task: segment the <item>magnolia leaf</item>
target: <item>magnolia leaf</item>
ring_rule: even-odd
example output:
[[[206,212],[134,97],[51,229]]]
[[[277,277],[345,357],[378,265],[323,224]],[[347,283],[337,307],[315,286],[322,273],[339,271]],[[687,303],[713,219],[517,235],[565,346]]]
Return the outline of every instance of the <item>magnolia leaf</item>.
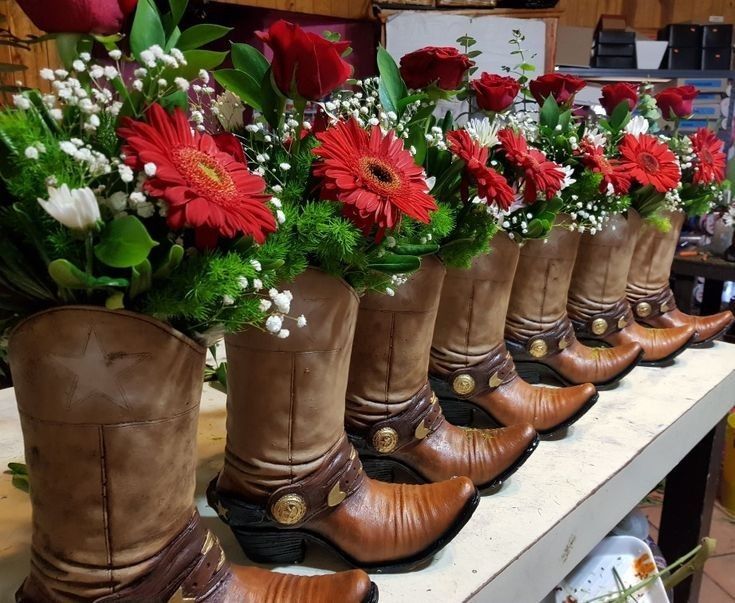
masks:
[[[124,309],[124,294],[118,291],[111,294],[105,301],[105,306],[107,309],[114,310]]]
[[[169,4],[171,11],[172,25],[177,26],[182,18],[186,10],[188,4],[188,0],[169,0]]]
[[[540,124],[553,130],[559,122],[559,115],[560,111],[557,103],[553,96],[549,94],[544,102],[540,112]]]
[[[129,297],[132,299],[150,289],[152,280],[152,269],[150,260],[146,259],[142,262],[131,269],[131,280],[129,292]]]
[[[533,238],[538,238],[544,235],[548,232],[549,228],[544,221],[534,218],[529,222],[527,228],[527,232],[523,236],[530,239]]]
[[[399,245],[391,249],[396,255],[406,255],[423,256],[436,253],[439,249],[439,245],[435,243],[429,244],[409,244]]]
[[[12,485],[16,488],[24,492],[29,493],[30,491],[30,486],[28,476],[16,474],[13,474],[11,481]]]
[[[169,51],[177,46],[177,44],[182,32],[178,26],[174,27],[169,35],[166,45],[165,50]]]
[[[215,377],[218,383],[223,386],[226,391],[227,385],[227,362],[220,363],[215,371]]]
[[[49,263],[48,268],[48,272],[51,277],[60,287],[70,289],[91,289],[111,287],[127,287],[129,283],[127,279],[122,278],[100,277],[95,277],[83,271],[66,259],[58,259]]]
[[[237,96],[246,104],[250,106],[255,110],[262,111],[262,88],[261,81],[255,79],[243,70],[237,69],[223,69],[214,72],[214,79],[224,88]]]
[[[630,118],[630,112],[628,102],[624,100],[619,103],[615,108],[612,113],[609,120],[609,125],[613,131],[619,131],[626,125]]]
[[[212,24],[197,24],[185,30],[181,33],[178,41],[176,47],[182,51],[200,48],[227,35],[233,28]]]
[[[285,261],[282,259],[262,259],[261,262],[261,269],[264,271],[270,271],[277,270],[285,265]]]
[[[150,237],[150,236],[142,222],[135,216],[129,215],[109,222],[101,233],[100,242],[94,247],[94,253],[98,260],[108,266],[116,268],[131,268],[140,264],[147,258],[151,249],[159,244]]]
[[[420,258],[415,256],[393,254],[387,253],[376,261],[368,264],[368,268],[374,270],[390,274],[400,274],[412,272],[419,269],[420,265]]]
[[[28,475],[27,465],[23,463],[13,462],[9,462],[7,466],[11,473],[19,475]]]
[[[398,102],[408,95],[406,85],[400,74],[399,68],[392,56],[387,51],[383,46],[379,46],[377,56],[377,63],[380,76],[379,90],[379,94],[381,102],[386,111],[392,111],[399,114]]]
[[[154,45],[158,45],[164,47],[166,43],[166,38],[160,16],[153,0],[139,0],[137,6],[130,37],[130,46],[136,58],[140,61],[140,53]]]

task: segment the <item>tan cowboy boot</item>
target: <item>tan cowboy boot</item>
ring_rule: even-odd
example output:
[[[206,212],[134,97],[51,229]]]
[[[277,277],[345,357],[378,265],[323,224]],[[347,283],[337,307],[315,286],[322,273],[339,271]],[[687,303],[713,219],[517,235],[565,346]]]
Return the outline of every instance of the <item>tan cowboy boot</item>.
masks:
[[[627,216],[618,215],[611,218],[602,230],[593,236],[585,233],[582,237],[570,287],[568,309],[578,335],[583,341],[605,345],[640,344],[643,354],[640,364],[646,366],[660,366],[669,362],[686,348],[692,336],[692,329],[688,327],[656,330],[645,328],[636,322],[625,294],[628,271],[642,220],[636,210],[630,210]]]
[[[640,360],[640,346],[630,342],[612,349],[589,348],[578,341],[566,310],[567,296],[581,233],[569,229],[563,224],[569,222],[568,216],[560,216],[556,219],[561,223],[553,228],[547,239],[527,241],[522,247],[511,294],[505,332],[507,345],[522,375],[547,375],[566,385],[589,382],[601,388],[612,387]]]
[[[293,294],[292,314],[307,316],[308,327],[294,330],[285,340],[253,329],[226,338],[228,365],[228,397],[227,442],[224,469],[209,491],[210,502],[230,526],[249,558],[259,562],[301,562],[307,540],[321,543],[352,565],[373,569],[394,570],[411,567],[428,559],[454,537],[473,513],[480,499],[472,481],[463,477],[426,485],[389,484],[370,479],[363,472],[361,462],[344,431],[345,398],[352,345],[359,303],[357,295],[344,281],[310,268],[289,286]]]
[[[467,424],[478,411],[498,424],[507,426],[528,421],[540,434],[551,434],[573,423],[589,409],[597,399],[596,389],[590,384],[564,388],[533,387],[520,378],[503,341],[506,311],[520,248],[504,233],[498,233],[492,240],[492,252],[475,258],[469,270],[449,268],[445,279],[432,344],[430,364],[431,384],[440,399],[447,418],[454,423]]]
[[[167,325],[141,315],[92,307],[65,307],[39,313],[20,324],[10,339],[10,358],[28,462],[33,523],[30,575],[16,595],[16,601],[25,603],[194,601],[202,603],[265,603],[349,600],[356,603],[377,601],[377,591],[365,573],[355,571],[313,578],[281,575],[257,568],[229,566],[216,538],[204,527],[193,505],[195,483],[197,423],[205,350]]]
[[[702,345],[714,340],[726,332],[735,319],[732,312],[728,310],[709,316],[686,315],[677,308],[673,293],[669,286],[670,270],[685,217],[685,213],[678,212],[665,212],[673,227],[665,233],[650,225],[643,225],[635,250],[628,275],[627,295],[639,322],[656,329],[688,326],[692,326],[696,333],[692,343]]]
[[[406,469],[421,482],[433,482],[459,475],[469,476],[479,488],[497,486],[520,466],[537,446],[538,438],[532,425],[525,423],[498,429],[468,429],[456,427],[444,419],[441,408],[428,383],[428,369],[433,331],[446,270],[440,260],[431,256],[422,259],[422,267],[397,289],[395,296],[368,294],[361,299],[348,382],[345,423],[348,433],[357,448],[367,472],[374,476],[391,479],[396,466]]]

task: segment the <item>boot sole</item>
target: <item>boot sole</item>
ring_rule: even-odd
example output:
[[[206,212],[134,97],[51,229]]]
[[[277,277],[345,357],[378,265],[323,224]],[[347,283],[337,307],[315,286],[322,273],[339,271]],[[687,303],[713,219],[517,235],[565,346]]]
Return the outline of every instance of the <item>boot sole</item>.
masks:
[[[647,367],[664,368],[672,365],[675,358],[687,349],[692,346],[692,342],[696,337],[696,332],[682,346],[667,356],[661,359],[653,361],[640,360],[639,366]],[[601,340],[596,340],[584,339],[586,340],[579,340],[586,345],[602,347],[615,347]]]
[[[280,564],[298,564],[304,561],[308,541],[329,550],[352,567],[384,573],[392,573],[410,570],[429,562],[437,552],[444,548],[468,522],[479,504],[480,495],[477,489],[464,506],[455,521],[448,530],[422,551],[408,557],[388,562],[361,562],[321,535],[299,528],[292,529],[276,527],[253,527],[253,523],[271,523],[262,507],[249,504],[232,497],[219,495],[216,491],[216,478],[210,483],[207,492],[208,503],[215,511],[223,506],[229,511],[227,519],[220,518],[227,523],[246,556],[255,563]]]
[[[431,387],[439,399],[445,418],[455,425],[462,426],[469,426],[475,422],[475,414],[478,413],[495,425],[501,427],[506,426],[499,421],[486,409],[471,401],[457,398],[450,393],[451,391],[445,383],[434,377],[430,377]],[[583,416],[599,400],[599,393],[595,393],[579,410],[566,420],[546,430],[536,430],[541,439],[554,439]]]
[[[396,482],[395,473],[397,469],[407,472],[417,483],[430,483],[434,481],[427,478],[417,469],[407,464],[403,461],[388,457],[372,455],[368,452],[364,452],[365,448],[360,438],[350,438],[357,449],[363,464],[364,470],[371,478],[388,482]],[[475,484],[478,489],[482,491],[500,488],[504,482],[520,468],[528,459],[538,446],[540,439],[538,434],[520,456],[507,468],[491,480],[481,484]]]
[[[515,361],[516,368],[519,375],[525,380],[531,383],[540,383],[544,376],[548,377],[560,384],[564,386],[573,386],[579,384],[568,380],[560,373],[552,367],[543,363],[532,361]],[[607,381],[598,384],[593,383],[598,391],[606,391],[617,387],[621,380],[623,379],[642,362],[644,352],[641,351],[634,362],[620,373]]]

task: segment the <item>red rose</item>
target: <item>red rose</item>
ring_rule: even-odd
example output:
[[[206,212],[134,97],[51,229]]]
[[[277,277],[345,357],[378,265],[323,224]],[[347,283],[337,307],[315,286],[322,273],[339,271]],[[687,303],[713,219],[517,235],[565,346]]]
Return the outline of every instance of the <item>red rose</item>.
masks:
[[[273,49],[272,72],[277,86],[282,93],[291,98],[298,97],[309,100],[317,100],[323,98],[347,80],[352,72],[352,68],[341,56],[351,44],[347,41],[332,42],[313,33],[307,32],[297,25],[280,19],[269,27],[268,32],[256,32],[259,38]]]
[[[479,79],[471,80],[471,86],[475,92],[478,106],[482,110],[494,112],[501,112],[509,108],[512,104],[520,89],[520,85],[517,80],[511,77],[507,77],[493,74],[482,73]]]
[[[17,0],[20,6],[36,27],[49,33],[79,33],[112,34],[120,31],[126,16],[135,9],[138,0]]]
[[[699,91],[692,85],[677,87],[672,87],[665,89],[655,96],[658,106],[662,113],[663,118],[669,120],[673,118],[685,118],[692,114],[693,108],[693,102]]]
[[[559,105],[570,105],[572,102],[576,93],[580,91],[585,85],[585,81],[574,76],[555,73],[541,76],[529,82],[530,92],[539,105],[542,105],[547,97],[552,96]]]
[[[634,84],[622,82],[610,84],[603,87],[600,102],[608,115],[611,115],[617,106],[623,102],[627,103],[629,110],[633,110],[638,101],[638,87]]]
[[[400,72],[408,87],[414,89],[426,88],[434,82],[441,90],[453,90],[458,89],[467,70],[474,65],[474,61],[453,47],[425,47],[402,57],[400,61]]]
[[[223,132],[212,136],[218,149],[223,152],[228,153],[234,157],[239,162],[247,165],[247,162],[242,144],[238,138],[229,132]]]

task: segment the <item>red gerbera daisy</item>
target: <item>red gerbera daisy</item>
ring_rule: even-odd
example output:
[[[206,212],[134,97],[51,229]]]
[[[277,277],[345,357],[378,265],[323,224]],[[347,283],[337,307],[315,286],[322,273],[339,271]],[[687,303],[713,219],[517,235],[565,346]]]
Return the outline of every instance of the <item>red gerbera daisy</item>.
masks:
[[[631,178],[629,174],[620,167],[618,160],[609,160],[606,156],[603,147],[599,146],[588,140],[583,140],[580,146],[582,164],[595,173],[599,173],[603,176],[600,185],[600,192],[606,192],[611,185],[614,192],[619,195],[627,193],[631,184]]]
[[[546,157],[540,150],[529,148],[524,137],[511,129],[505,128],[498,133],[498,137],[505,152],[507,160],[513,165],[523,171],[524,189],[523,198],[526,203],[533,203],[538,199],[539,193],[543,194],[547,200],[553,198],[560,190],[563,184],[565,176],[560,166]]]
[[[702,128],[690,137],[695,158],[694,163],[693,183],[698,184],[718,183],[723,181],[725,177],[726,156],[723,150],[723,141],[719,139],[710,129]]]
[[[435,201],[429,194],[423,169],[416,165],[410,153],[404,149],[402,141],[396,138],[392,131],[384,135],[379,126],[373,126],[369,133],[359,126],[353,118],[339,123],[316,136],[321,144],[312,151],[322,159],[314,167],[314,174],[322,179],[322,198],[340,200],[344,204],[343,213],[368,235],[377,225],[376,240],[381,241],[387,229],[396,228],[404,214],[424,223],[428,223],[430,219],[429,213],[437,208]]]
[[[489,203],[494,203],[504,210],[509,208],[513,203],[514,195],[512,190],[503,176],[486,165],[489,153],[488,149],[473,139],[466,130],[456,130],[448,133],[446,137],[449,142],[451,151],[464,162],[466,171],[476,184],[479,197],[484,199]]]
[[[653,136],[646,134],[642,134],[637,137],[626,133],[618,147],[622,157],[620,167],[643,186],[651,185],[659,192],[666,192],[676,188],[680,180],[680,169],[675,156],[668,146]]]
[[[145,180],[144,189],[150,196],[164,200],[167,205],[167,221],[170,227],[177,230],[186,227],[195,229],[198,246],[213,246],[218,236],[231,238],[241,234],[252,236],[257,243],[264,243],[267,234],[276,230],[275,218],[266,204],[270,196],[264,193],[266,181],[249,171],[246,165],[236,160],[232,154],[219,150],[212,136],[193,131],[183,111],[177,108],[171,116],[159,104],[153,104],[147,114],[147,122],[126,119],[118,134],[127,142],[123,150],[128,165],[139,170],[149,163],[156,165],[155,175]]]

